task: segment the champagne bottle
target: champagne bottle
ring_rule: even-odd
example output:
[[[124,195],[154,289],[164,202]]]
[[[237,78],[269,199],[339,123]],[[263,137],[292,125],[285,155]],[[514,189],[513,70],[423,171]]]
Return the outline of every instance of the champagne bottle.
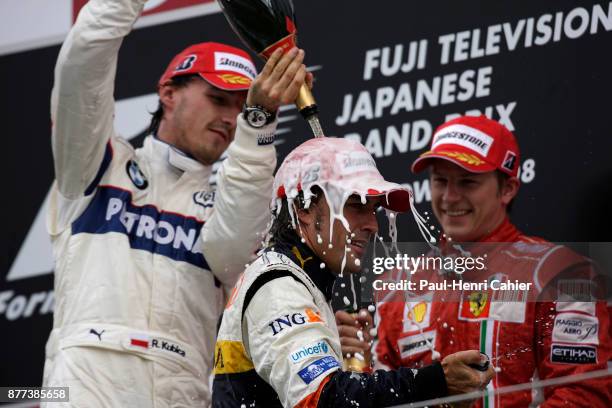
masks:
[[[266,61],[276,49],[281,48],[286,52],[297,45],[297,32],[293,1],[289,0],[218,0],[225,16],[232,28],[246,45]],[[303,84],[299,91],[298,97],[295,102],[300,113],[309,123],[316,138],[324,135],[318,117],[318,108],[311,92],[307,85]]]

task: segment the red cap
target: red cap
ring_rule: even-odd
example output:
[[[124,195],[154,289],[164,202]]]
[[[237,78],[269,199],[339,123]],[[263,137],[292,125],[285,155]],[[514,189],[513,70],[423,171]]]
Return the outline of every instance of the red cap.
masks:
[[[477,116],[463,116],[447,122],[438,127],[433,137],[430,150],[420,155],[412,165],[412,172],[417,173],[431,165],[431,159],[442,159],[450,161],[471,172],[480,173],[499,170],[513,177],[517,177],[520,160],[518,145],[514,136],[507,128],[496,121],[488,119],[485,115]]]
[[[173,58],[159,81],[159,86],[165,85],[170,79],[178,76],[194,74],[198,74],[213,86],[223,90],[234,91],[247,90],[257,74],[256,69],[248,53],[237,48],[214,42],[206,42],[190,46]]]

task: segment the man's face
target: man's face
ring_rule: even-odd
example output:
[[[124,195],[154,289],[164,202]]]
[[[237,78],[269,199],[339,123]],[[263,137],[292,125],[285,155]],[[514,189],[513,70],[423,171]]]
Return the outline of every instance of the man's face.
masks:
[[[214,87],[202,79],[196,78],[183,87],[174,88],[174,99],[170,109],[166,109],[165,117],[170,123],[171,143],[181,150],[189,154],[203,164],[213,164],[227,148],[233,139],[236,127],[236,117],[241,112],[246,96],[246,91],[224,91]]]
[[[506,215],[506,206],[516,194],[518,187],[517,179],[508,179],[500,189],[497,176],[494,171],[485,173],[471,173],[457,165],[445,160],[440,159],[433,162],[430,175],[432,206],[434,214],[440,223],[445,234],[457,242],[475,242],[489,234],[502,223]]]
[[[344,207],[344,215],[351,229],[347,231],[339,220],[335,220],[332,235],[330,240],[330,211],[326,200],[323,196],[316,204],[313,203],[308,211],[307,222],[301,227],[308,245],[333,273],[339,274],[342,269],[342,262],[346,250],[346,264],[343,270],[349,273],[355,273],[361,270],[360,263],[373,236],[378,230],[378,224],[375,213],[381,202],[381,197],[369,197],[364,205],[359,196],[353,195],[347,201]],[[328,247],[331,242],[332,248]]]

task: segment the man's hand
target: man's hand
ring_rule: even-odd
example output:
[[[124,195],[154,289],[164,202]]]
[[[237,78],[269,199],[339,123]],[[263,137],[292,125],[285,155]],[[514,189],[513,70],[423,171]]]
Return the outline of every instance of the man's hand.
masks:
[[[494,368],[490,364],[487,370],[483,372],[469,366],[471,364],[480,365],[487,357],[476,350],[467,350],[458,352],[447,356],[441,362],[445,375],[449,393],[451,395],[467,393],[484,389],[490,381],[495,373]],[[474,401],[467,401],[462,403],[454,403],[452,407],[469,407]]]
[[[355,317],[345,311],[340,310],[335,313],[336,321],[340,338],[343,357],[348,354],[353,355],[356,353],[360,353],[368,364],[371,360],[371,343],[372,337],[369,332],[373,327],[373,319],[369,312],[362,308]]]
[[[246,102],[250,106],[258,105],[263,107],[270,112],[276,112],[281,105],[291,103],[296,100],[300,88],[305,81],[311,89],[313,79],[312,74],[307,72],[303,63],[304,57],[304,51],[298,48],[294,48],[283,55],[282,49],[277,49],[270,57],[262,70],[252,83],[249,89]]]

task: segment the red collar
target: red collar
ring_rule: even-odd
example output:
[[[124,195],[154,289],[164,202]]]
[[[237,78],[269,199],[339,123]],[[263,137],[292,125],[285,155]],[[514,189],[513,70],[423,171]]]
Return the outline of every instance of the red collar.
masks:
[[[483,238],[478,240],[480,242],[515,242],[520,241],[520,237],[523,235],[510,221],[508,217],[505,217],[503,222],[493,231],[488,235]]]

